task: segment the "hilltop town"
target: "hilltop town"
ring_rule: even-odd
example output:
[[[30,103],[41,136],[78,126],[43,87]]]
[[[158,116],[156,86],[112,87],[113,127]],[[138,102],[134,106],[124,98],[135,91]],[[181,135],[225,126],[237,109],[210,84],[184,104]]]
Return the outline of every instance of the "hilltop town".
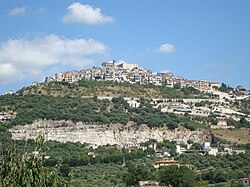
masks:
[[[215,82],[210,82],[203,80],[188,80],[180,76],[175,76],[173,73],[169,72],[164,73],[154,72],[148,69],[139,67],[138,64],[130,64],[123,61],[117,64],[114,59],[113,61],[103,62],[101,67],[97,67],[95,66],[90,69],[83,70],[79,71],[74,71],[76,70],[71,71],[56,73],[55,78],[49,77],[45,77],[45,82],[49,82],[54,80],[57,81],[62,81],[72,83],[81,80],[96,80],[124,82],[128,82],[132,84],[136,83],[143,84],[152,84],[158,86],[162,86],[171,87],[171,88],[180,86],[181,87],[193,87],[200,90],[205,91],[213,90],[215,88],[219,88],[221,85],[221,83]]]

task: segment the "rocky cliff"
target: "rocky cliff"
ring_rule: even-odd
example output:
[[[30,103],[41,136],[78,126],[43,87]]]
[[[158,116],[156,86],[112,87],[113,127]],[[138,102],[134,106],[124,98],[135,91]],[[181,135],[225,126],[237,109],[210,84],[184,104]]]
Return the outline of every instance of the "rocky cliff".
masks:
[[[136,126],[132,123],[125,126],[121,124],[88,124],[80,122],[75,123],[70,121],[61,121],[43,120],[39,120],[30,125],[20,126],[16,126],[9,130],[12,134],[12,138],[17,140],[30,139],[35,139],[39,133],[44,133],[47,140],[54,140],[62,142],[68,142],[66,141],[74,142],[87,143],[93,145],[104,145],[108,144],[112,145],[116,144],[123,147],[136,146],[140,143],[145,142],[151,139],[154,139],[158,141],[161,141],[165,139],[173,141],[187,143],[188,140],[192,140],[194,142],[201,143],[210,138],[210,133],[203,129],[198,129],[194,131],[191,131],[182,127],[179,127],[174,130],[172,130],[165,128],[155,128],[151,129],[147,127],[147,125]]]

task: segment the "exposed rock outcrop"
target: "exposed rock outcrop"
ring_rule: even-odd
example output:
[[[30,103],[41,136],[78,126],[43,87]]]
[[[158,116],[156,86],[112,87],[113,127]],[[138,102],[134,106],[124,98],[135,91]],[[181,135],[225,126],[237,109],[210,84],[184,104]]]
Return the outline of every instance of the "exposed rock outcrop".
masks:
[[[131,124],[125,126],[121,124],[88,124],[80,122],[74,123],[70,121],[61,121],[43,120],[39,120],[30,125],[20,126],[16,126],[11,129],[10,130],[12,134],[12,138],[17,140],[26,139],[35,139],[39,133],[44,133],[47,140],[55,140],[61,142],[68,142],[66,141],[75,142],[86,143],[94,145],[104,145],[108,144],[112,145],[116,144],[123,147],[132,146],[136,146],[140,143],[145,142],[151,139],[154,139],[158,141],[161,141],[165,139],[173,141],[187,143],[188,140],[192,140],[194,142],[201,143],[210,138],[210,133],[203,129],[198,129],[194,131],[191,131],[183,127],[179,127],[174,130],[170,130],[165,127],[163,128],[155,128],[151,129],[146,125],[142,125],[138,126]]]

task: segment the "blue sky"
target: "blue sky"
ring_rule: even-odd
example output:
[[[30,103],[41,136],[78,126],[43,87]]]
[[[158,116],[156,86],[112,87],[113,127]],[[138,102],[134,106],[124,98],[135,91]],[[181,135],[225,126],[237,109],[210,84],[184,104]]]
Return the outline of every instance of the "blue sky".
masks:
[[[75,69],[78,70],[100,65],[103,61],[114,60],[123,60],[129,63],[136,63],[143,67],[151,69],[156,72],[169,71],[189,79],[200,79],[226,83],[232,86],[243,85],[250,89],[250,83],[249,79],[250,69],[250,1],[246,0],[234,1],[230,0],[190,1],[174,1],[162,0],[152,1],[148,0],[104,1],[99,0],[83,1],[57,0],[53,1],[45,0],[9,0],[0,0],[0,95],[9,90],[16,90],[28,85],[35,81],[42,82],[44,77],[49,75],[53,76],[55,72]]]

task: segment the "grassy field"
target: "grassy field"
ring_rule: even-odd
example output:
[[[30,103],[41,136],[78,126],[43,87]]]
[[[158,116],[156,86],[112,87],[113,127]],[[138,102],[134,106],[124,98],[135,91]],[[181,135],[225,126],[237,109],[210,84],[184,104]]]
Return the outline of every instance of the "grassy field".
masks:
[[[243,129],[231,129],[233,130],[222,129],[212,130],[212,131],[215,135],[216,136],[221,139],[232,142],[233,143],[241,144],[245,144],[250,143],[250,129],[245,129],[241,128]]]

